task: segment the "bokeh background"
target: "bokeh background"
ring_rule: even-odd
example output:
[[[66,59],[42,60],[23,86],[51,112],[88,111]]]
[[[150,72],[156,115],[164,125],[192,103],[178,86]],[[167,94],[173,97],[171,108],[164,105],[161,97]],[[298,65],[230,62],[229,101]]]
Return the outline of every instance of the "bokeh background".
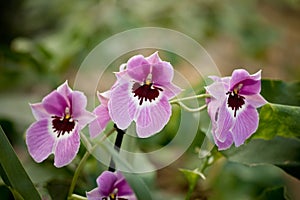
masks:
[[[217,65],[222,75],[230,75],[233,69],[242,67],[253,73],[261,69],[263,78],[280,79],[286,81],[295,81],[300,79],[300,0],[226,0],[222,1],[210,0],[177,1],[169,0],[162,1],[156,0],[147,1],[131,0],[100,0],[80,1],[58,0],[49,1],[31,0],[0,1],[0,123],[30,175],[42,193],[56,199],[64,199],[61,190],[66,192],[75,166],[57,170],[51,166],[51,161],[36,166],[28,155],[24,140],[25,129],[34,121],[27,103],[40,101],[43,96],[63,82],[68,79],[71,85],[78,68],[86,56],[97,44],[115,34],[129,29],[141,27],[164,27],[184,33],[198,42],[205,48]],[[268,193],[265,188],[276,187],[284,183],[287,187],[292,199],[296,199],[300,182],[284,174],[276,168],[268,166],[252,167],[243,166],[220,159],[217,164],[208,171],[208,181],[200,182],[194,194],[194,199],[255,199],[263,193]],[[177,168],[192,166],[196,161],[183,157],[170,166],[160,170],[148,180],[155,194],[172,199],[183,199],[188,186],[186,181]],[[85,170],[85,175],[81,180],[76,192],[81,194],[95,186],[95,179],[102,166],[91,160]],[[7,199],[12,198],[6,187],[1,184],[0,191],[0,196]],[[179,65],[184,70],[184,64],[169,60],[174,66]],[[268,199],[282,199],[280,191],[278,196]],[[167,139],[159,138],[162,145]],[[104,88],[110,87],[105,84]],[[193,154],[192,150],[188,152]]]

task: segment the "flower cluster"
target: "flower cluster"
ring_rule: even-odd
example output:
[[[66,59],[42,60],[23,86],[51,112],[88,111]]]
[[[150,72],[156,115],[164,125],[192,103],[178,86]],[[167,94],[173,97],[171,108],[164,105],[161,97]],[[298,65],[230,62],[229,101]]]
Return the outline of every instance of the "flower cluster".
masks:
[[[40,103],[31,104],[32,113],[37,121],[30,126],[26,133],[26,142],[29,153],[36,162],[41,162],[54,153],[54,166],[59,167],[67,166],[75,157],[80,147],[80,131],[88,124],[91,139],[97,137],[106,127],[109,121],[113,122],[117,130],[125,130],[135,121],[137,136],[141,138],[149,137],[161,131],[168,122],[172,112],[170,100],[180,93],[181,89],[172,83],[174,72],[172,65],[168,62],[161,60],[157,52],[147,57],[137,55],[130,58],[126,64],[121,65],[120,71],[116,73],[116,81],[109,91],[97,94],[100,104],[93,112],[86,111],[87,99],[82,92],[72,90],[68,85],[67,81],[45,97]],[[215,143],[220,150],[228,149],[234,142],[236,147],[241,145],[257,130],[259,117],[256,109],[266,103],[265,99],[260,95],[261,83],[261,71],[251,75],[243,69],[233,71],[232,77],[221,77],[211,76],[213,83],[205,88],[209,96],[206,100],[209,115],[212,122],[212,133]],[[136,200],[135,195],[122,174],[118,172],[104,171],[97,179],[98,187],[86,193],[88,199],[121,199]]]

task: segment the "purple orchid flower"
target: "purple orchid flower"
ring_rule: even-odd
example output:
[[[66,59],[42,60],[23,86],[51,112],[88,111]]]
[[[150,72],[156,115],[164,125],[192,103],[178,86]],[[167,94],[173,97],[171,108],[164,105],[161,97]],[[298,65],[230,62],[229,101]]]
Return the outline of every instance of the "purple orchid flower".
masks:
[[[54,91],[44,97],[41,103],[32,104],[30,105],[34,116],[37,121],[32,124],[28,129],[26,135],[26,143],[30,154],[36,162],[43,162],[52,152],[55,156],[53,164],[57,167],[62,167],[68,164],[73,160],[77,153],[80,145],[80,138],[79,131],[95,118],[93,114],[85,110],[87,103],[86,97],[82,92],[76,91],[72,91],[69,87],[67,81]]]
[[[97,93],[98,98],[101,104],[95,108],[93,112],[97,117],[96,119],[89,124],[89,131],[91,138],[94,138],[98,135],[103,131],[108,123],[111,119],[109,115],[108,107],[108,103],[110,95],[110,91],[106,91],[108,92],[101,93]]]
[[[88,200],[135,200],[137,199],[134,193],[127,182],[124,177],[120,172],[116,172],[104,171],[97,179],[97,183],[98,187],[89,192],[86,193]]]
[[[137,135],[143,138],[148,137],[162,130],[169,120],[171,115],[171,107],[169,100],[177,95],[181,90],[179,87],[175,86],[172,82],[174,72],[171,64],[160,59],[157,52],[145,58],[143,55],[138,55],[131,58],[127,61],[126,69],[120,69],[120,72],[116,73],[117,81],[111,91],[110,99],[108,103],[108,108],[112,121],[121,129],[126,129],[130,125],[132,121],[136,121],[136,127]]]
[[[214,140],[219,149],[222,150],[229,148],[234,143],[236,147],[241,145],[257,130],[259,119],[258,111],[255,109],[267,103],[265,99],[260,95],[261,85],[261,70],[251,76],[245,69],[238,69],[233,71],[232,76],[222,78],[214,76],[209,77],[215,82],[205,88],[206,90],[212,97],[207,99],[208,113],[212,122],[212,132]]]

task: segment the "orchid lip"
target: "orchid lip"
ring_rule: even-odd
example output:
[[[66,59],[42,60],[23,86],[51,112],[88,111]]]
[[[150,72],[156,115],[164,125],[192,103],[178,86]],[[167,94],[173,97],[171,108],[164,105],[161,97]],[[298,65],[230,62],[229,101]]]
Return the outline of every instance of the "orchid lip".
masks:
[[[138,97],[140,107],[142,105],[145,100],[146,103],[147,99],[150,103],[151,102],[156,99],[159,95],[159,92],[162,91],[163,91],[163,89],[155,86],[154,87],[153,83],[152,83],[147,82],[142,85],[138,83],[134,83],[132,89],[133,94],[134,92],[134,97]]]
[[[66,107],[64,116],[63,117],[53,116],[51,117],[53,118],[52,123],[52,127],[55,133],[56,131],[57,133],[57,138],[61,137],[60,136],[65,134],[66,132],[69,133],[73,130],[75,126],[75,122],[71,116],[69,107]]]

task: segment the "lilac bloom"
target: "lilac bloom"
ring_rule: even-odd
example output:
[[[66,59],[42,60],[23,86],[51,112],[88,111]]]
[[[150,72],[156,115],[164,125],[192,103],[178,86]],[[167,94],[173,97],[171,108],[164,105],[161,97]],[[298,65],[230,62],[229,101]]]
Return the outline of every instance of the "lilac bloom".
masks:
[[[219,149],[222,150],[229,148],[234,143],[236,147],[242,145],[257,129],[259,120],[259,116],[256,108],[260,107],[266,103],[266,100],[260,95],[261,85],[261,70],[251,76],[245,69],[238,69],[233,71],[232,77],[226,77],[222,78],[214,76],[210,77],[214,82],[210,85],[206,87],[206,91],[212,96],[207,100],[208,112],[212,122],[212,132],[214,140]]]
[[[146,58],[140,54],[129,59],[125,68],[120,70],[120,72],[116,73],[117,81],[111,91],[110,99],[108,105],[109,113],[114,123],[121,129],[126,129],[130,125],[132,121],[136,121],[136,127],[137,135],[143,138],[148,137],[162,130],[169,120],[171,115],[171,107],[169,100],[177,95],[181,90],[179,87],[175,86],[172,82],[174,72],[171,64],[160,59],[157,52]]]
[[[110,91],[106,91],[108,92],[101,93],[97,93],[98,98],[101,104],[95,108],[93,112],[97,117],[96,119],[89,124],[89,130],[91,138],[94,138],[102,132],[105,128],[107,124],[111,119],[109,115],[108,106],[108,102],[110,94]]]
[[[89,192],[86,193],[87,195],[88,200],[135,200],[137,199],[134,193],[125,179],[123,175],[119,172],[115,172],[105,171],[97,178],[97,183],[98,187]]]
[[[43,98],[42,102],[30,105],[34,116],[37,121],[32,124],[28,129],[26,133],[26,143],[30,154],[36,162],[42,162],[52,153],[55,155],[54,160],[54,165],[57,167],[62,167],[68,164],[73,160],[77,153],[80,145],[80,138],[79,131],[85,127],[87,123],[91,122],[95,117],[93,114],[85,110],[87,103],[86,97],[82,92],[76,91],[72,91],[69,87],[67,81],[66,82],[53,91],[45,97]]]

